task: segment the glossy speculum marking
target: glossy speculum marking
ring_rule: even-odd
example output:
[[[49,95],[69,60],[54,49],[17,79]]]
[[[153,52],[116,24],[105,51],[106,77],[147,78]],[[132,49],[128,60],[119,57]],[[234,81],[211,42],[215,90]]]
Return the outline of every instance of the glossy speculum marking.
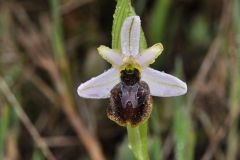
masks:
[[[149,88],[146,82],[142,81],[140,81],[140,73],[136,68],[129,70],[123,70],[119,73],[121,73],[120,79],[121,77],[121,82],[116,85],[115,86],[111,91],[110,101],[110,105],[107,109],[107,114],[110,119],[114,121],[120,125],[125,126],[129,124],[134,127],[138,125],[148,119],[151,113],[152,109],[151,99],[150,92]]]

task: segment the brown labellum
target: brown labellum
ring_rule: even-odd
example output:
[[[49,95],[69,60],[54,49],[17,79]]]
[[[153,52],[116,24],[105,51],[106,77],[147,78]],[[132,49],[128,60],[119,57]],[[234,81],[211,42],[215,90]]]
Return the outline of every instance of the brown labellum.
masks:
[[[142,81],[141,81],[139,82],[138,82],[133,85],[126,85],[126,83],[122,82],[118,84],[111,90],[110,105],[107,109],[107,114],[109,118],[110,119],[114,121],[118,124],[122,126],[125,126],[129,124],[133,127],[139,126],[138,125],[142,122],[143,122],[148,119],[150,115],[152,110],[152,106],[150,92],[149,88],[146,82]]]

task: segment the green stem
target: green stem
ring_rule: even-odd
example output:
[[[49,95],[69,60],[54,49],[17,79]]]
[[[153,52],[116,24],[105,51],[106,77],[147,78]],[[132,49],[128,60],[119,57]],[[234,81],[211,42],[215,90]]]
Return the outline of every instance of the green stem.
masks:
[[[147,125],[147,121],[138,126],[133,128],[129,125],[130,126],[127,126],[128,137],[129,143],[129,147],[132,151],[134,155],[137,160],[149,160],[148,152],[147,139],[147,132],[148,128]]]
[[[138,126],[133,128],[130,126],[127,127],[129,146],[137,160],[148,160],[149,158],[148,154],[147,137],[147,129],[148,129],[147,125],[147,121]],[[114,14],[114,18],[112,30],[112,48],[116,49],[120,49],[121,45],[120,42],[120,33],[122,25],[126,17],[133,15],[136,15],[134,10],[131,5],[131,1],[129,0],[118,0],[117,3],[116,9]],[[147,47],[145,38],[143,32],[141,32],[140,41],[140,51],[146,48]]]

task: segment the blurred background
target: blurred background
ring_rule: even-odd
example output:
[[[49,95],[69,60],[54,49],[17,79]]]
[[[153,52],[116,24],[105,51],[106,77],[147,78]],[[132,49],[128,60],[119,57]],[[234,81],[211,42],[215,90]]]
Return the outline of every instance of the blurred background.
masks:
[[[111,66],[98,55],[96,48],[102,44],[111,47],[111,30],[116,1],[111,0],[0,0],[0,160],[32,160],[50,159],[65,160],[112,159],[120,160],[133,159],[132,153],[128,150],[126,129],[109,120],[106,115],[106,108],[109,104],[109,100],[89,100],[78,97],[76,91],[79,84],[99,74]],[[231,160],[240,159],[240,143],[239,118],[240,96],[240,4],[240,0],[133,0],[132,4],[137,14],[141,16],[143,29],[149,46],[157,42],[163,43],[164,51],[152,66],[153,68],[173,74],[187,82],[189,90],[186,95],[174,98],[153,98],[153,110],[149,123],[149,152],[152,160]]]

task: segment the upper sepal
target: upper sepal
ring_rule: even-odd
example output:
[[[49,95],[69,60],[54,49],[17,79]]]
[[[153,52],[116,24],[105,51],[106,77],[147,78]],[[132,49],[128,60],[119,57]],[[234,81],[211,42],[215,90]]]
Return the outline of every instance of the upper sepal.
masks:
[[[139,42],[140,38],[141,22],[139,16],[128,16],[123,23],[121,30],[121,49],[122,53],[126,56],[136,56],[139,52]]]

